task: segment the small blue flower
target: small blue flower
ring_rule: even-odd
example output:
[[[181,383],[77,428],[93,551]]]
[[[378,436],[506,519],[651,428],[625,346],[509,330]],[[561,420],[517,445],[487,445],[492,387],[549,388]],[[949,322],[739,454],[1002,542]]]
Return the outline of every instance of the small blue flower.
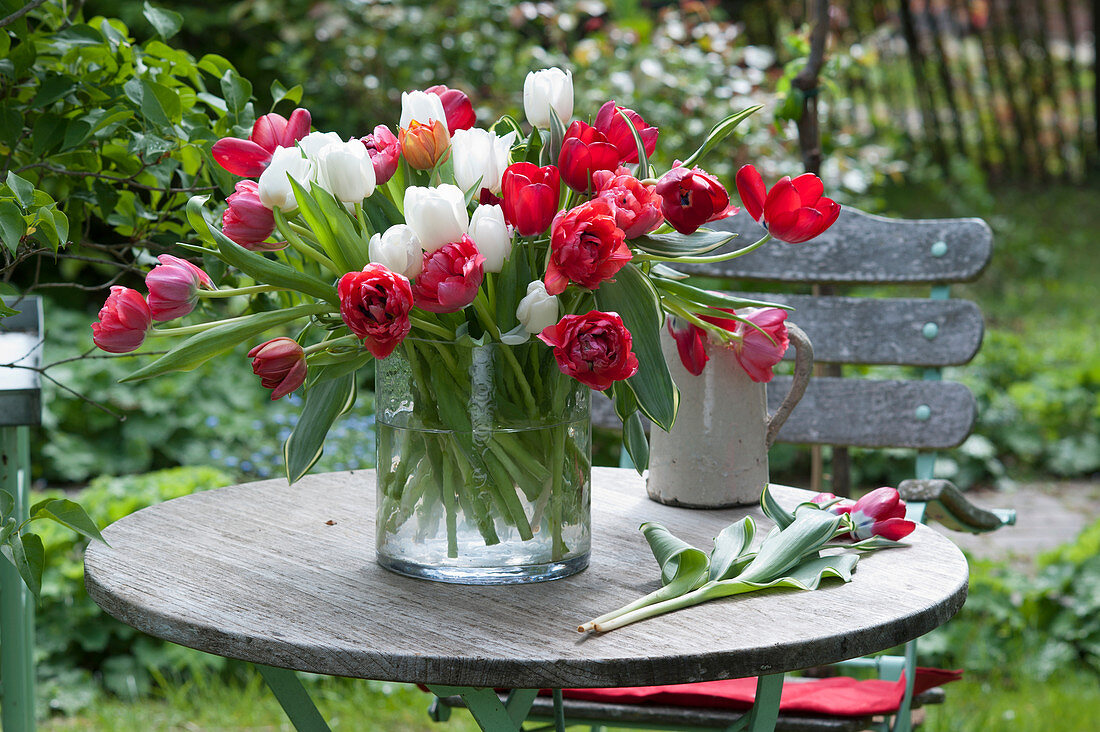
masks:
[[[214,415],[209,415],[205,420],[205,425],[212,428],[218,426],[219,422],[219,418]]]

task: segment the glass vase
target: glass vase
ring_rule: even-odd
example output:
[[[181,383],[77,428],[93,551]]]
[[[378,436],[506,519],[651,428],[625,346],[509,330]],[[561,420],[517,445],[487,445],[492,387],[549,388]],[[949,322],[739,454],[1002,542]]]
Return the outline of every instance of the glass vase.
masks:
[[[590,389],[560,372],[549,348],[537,341],[516,345],[432,341],[407,338],[388,358],[376,361],[377,459],[377,562],[387,569],[405,575],[439,581],[472,584],[506,584],[545,581],[573,574],[587,567],[590,543],[590,488],[591,460]]]

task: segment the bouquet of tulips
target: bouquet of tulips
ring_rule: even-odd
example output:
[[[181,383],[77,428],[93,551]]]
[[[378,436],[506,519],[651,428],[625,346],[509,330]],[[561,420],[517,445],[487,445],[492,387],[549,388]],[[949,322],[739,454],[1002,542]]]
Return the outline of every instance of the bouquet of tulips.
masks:
[[[135,351],[148,338],[180,339],[168,351],[126,378],[134,381],[193,367],[247,342],[254,372],[276,400],[304,386],[304,412],[285,449],[288,479],[301,477],[320,454],[327,428],[354,402],[354,373],[374,359],[386,360],[397,350],[427,371],[420,386],[444,401],[453,384],[446,360],[431,343],[527,344],[530,362],[508,356],[497,384],[530,410],[554,409],[531,394],[535,381],[550,378],[537,366],[542,352],[563,376],[610,395],[624,424],[624,442],[640,471],[648,454],[640,416],[667,430],[675,418],[678,394],[662,356],[658,337],[668,315],[686,362],[701,369],[703,339],[735,348],[753,377],[768,378],[786,340],[781,309],[692,286],[675,265],[725,260],[749,252],[773,238],[796,244],[816,236],[835,220],[839,211],[814,175],[782,179],[769,191],[753,166],[742,168],[736,180],[743,205],[763,227],[760,240],[715,254],[734,237],[703,227],[736,212],[726,188],[697,164],[758,107],[737,112],[718,122],[694,152],[662,174],[648,163],[660,133],[637,112],[607,101],[588,122],[574,118],[572,75],[557,68],[529,73],[522,94],[528,129],[509,115],[481,128],[467,94],[442,86],[404,93],[396,134],[383,123],[358,139],[312,130],[308,110],[257,118],[248,139],[224,138],[213,146],[214,161],[240,178],[217,223],[198,196],[187,209],[201,242],[179,246],[201,257],[210,273],[182,256],[162,255],[145,280],[148,295],[114,286],[92,329],[95,344],[112,353]],[[489,470],[538,470],[500,458],[500,466],[471,464]],[[194,313],[202,322],[153,327]],[[221,286],[228,271],[237,287]]]

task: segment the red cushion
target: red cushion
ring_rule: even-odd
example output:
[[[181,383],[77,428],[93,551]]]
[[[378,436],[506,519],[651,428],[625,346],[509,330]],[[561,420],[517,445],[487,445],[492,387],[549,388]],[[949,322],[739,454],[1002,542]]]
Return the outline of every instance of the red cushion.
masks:
[[[790,678],[784,683],[780,705],[781,712],[821,714],[835,716],[862,716],[891,713],[897,710],[904,695],[904,676],[896,682],[877,680],[859,680],[848,677],[813,679]],[[755,677],[678,685],[592,689],[567,689],[562,691],[565,697],[613,703],[666,705],[747,709],[753,704],[756,688]],[[917,667],[914,685],[914,695],[929,689],[961,678],[963,672]]]

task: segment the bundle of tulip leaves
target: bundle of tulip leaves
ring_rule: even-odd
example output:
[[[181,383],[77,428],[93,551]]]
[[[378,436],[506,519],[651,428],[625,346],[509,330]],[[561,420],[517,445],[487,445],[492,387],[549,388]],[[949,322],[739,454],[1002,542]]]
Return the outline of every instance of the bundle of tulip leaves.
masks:
[[[842,541],[844,537],[857,537],[858,519],[838,507],[841,499],[829,498],[818,502],[806,501],[790,512],[778,504],[766,486],[761,497],[761,509],[776,525],[756,550],[752,548],[757,526],[752,517],[746,516],[722,530],[714,540],[714,546],[709,554],[678,538],[661,524],[646,522],[641,528],[660,567],[662,587],[618,609],[580,625],[578,632],[607,632],[645,619],[719,598],[778,587],[813,590],[827,577],[850,582],[859,556],[857,552],[902,545],[898,542],[877,535],[858,541]],[[823,550],[838,548],[856,551],[823,555]]]

